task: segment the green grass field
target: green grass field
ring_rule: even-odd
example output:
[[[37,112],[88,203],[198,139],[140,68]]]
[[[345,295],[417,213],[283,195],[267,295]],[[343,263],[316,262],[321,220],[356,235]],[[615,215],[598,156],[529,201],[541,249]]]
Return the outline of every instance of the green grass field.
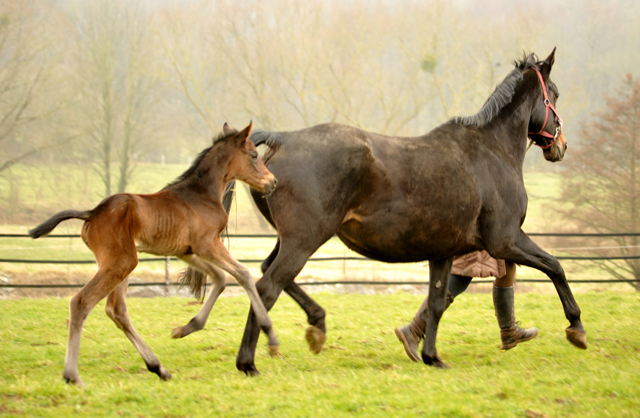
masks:
[[[285,359],[268,358],[265,339],[261,336],[256,363],[262,375],[251,379],[235,370],[235,358],[249,303],[247,296],[221,297],[205,329],[182,340],[171,340],[169,330],[188,321],[199,308],[180,298],[129,299],[129,308],[134,325],[174,378],[166,383],[147,371],[135,349],[104,313],[102,302],[90,316],[83,332],[80,357],[80,373],[87,386],[79,388],[63,383],[62,374],[66,343],[68,299],[0,300],[0,416],[117,416],[150,417],[245,416],[303,417],[378,416],[529,417],[634,417],[640,410],[640,331],[636,325],[640,295],[606,292],[577,294],[590,344],[586,352],[573,347],[564,338],[565,321],[558,297],[530,293],[516,295],[517,318],[526,326],[537,326],[541,331],[537,338],[506,352],[498,350],[499,336],[490,295],[462,294],[443,316],[438,341],[439,355],[453,368],[441,371],[408,360],[392,329],[407,322],[424,297],[405,294],[385,295],[346,295],[318,294],[314,297],[326,309],[328,332],[325,348],[318,356],[310,352],[304,339],[306,322],[302,311],[284,295],[271,312]]]

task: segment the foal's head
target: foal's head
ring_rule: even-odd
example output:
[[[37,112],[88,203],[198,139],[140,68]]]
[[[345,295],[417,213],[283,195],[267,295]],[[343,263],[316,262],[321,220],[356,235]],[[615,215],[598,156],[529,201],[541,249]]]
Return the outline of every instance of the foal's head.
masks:
[[[232,150],[232,154],[226,175],[226,180],[229,181],[236,179],[240,180],[248,184],[262,193],[269,194],[275,189],[277,181],[275,177],[267,168],[259,156],[255,144],[249,139],[253,126],[252,121],[246,128],[239,132],[225,123],[223,127],[223,137],[215,142],[214,147],[220,146],[220,151],[225,150]]]
[[[549,161],[554,162],[562,160],[567,147],[566,141],[562,133],[562,120],[556,110],[556,103],[559,97],[559,92],[556,86],[550,79],[550,73],[554,62],[555,48],[545,60],[538,62],[535,61],[535,57],[532,53],[527,59],[527,63],[529,68],[524,76],[529,77],[536,86],[540,99],[536,101],[536,105],[531,115],[529,123],[529,137],[539,146],[543,149],[544,158]]]

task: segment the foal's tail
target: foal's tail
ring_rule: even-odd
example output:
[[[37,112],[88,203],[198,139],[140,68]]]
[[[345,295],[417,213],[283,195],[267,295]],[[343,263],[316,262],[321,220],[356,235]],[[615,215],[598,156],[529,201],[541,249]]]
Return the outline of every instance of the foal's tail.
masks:
[[[86,211],[66,210],[68,211],[63,211],[55,215],[48,220],[36,227],[30,230],[28,233],[31,237],[35,239],[48,234],[60,223],[66,220],[71,219],[80,219],[86,221],[90,219],[91,211]]]
[[[188,268],[183,270],[180,274],[179,278],[180,288],[188,287],[190,292],[195,298],[199,300],[203,300],[206,292],[206,281],[207,277],[206,274],[190,266]]]

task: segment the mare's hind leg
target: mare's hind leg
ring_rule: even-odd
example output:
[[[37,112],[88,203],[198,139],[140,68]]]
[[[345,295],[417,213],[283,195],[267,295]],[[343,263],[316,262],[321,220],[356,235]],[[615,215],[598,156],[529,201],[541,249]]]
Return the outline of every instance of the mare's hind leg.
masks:
[[[70,301],[69,335],[63,376],[67,383],[83,384],[78,371],[78,362],[81,334],[86,319],[97,303],[113,291],[116,286],[122,282],[135,267],[137,263],[137,257],[134,251],[132,256],[117,254],[118,258],[112,257],[108,260],[118,260],[118,266],[113,266],[106,263],[99,263],[100,267],[97,273]]]
[[[487,248],[490,254],[494,257],[503,259],[540,270],[550,278],[555,286],[563,306],[566,318],[570,321],[570,325],[566,330],[566,337],[572,344],[579,348],[587,349],[586,333],[580,319],[581,312],[574,298],[565,276],[564,270],[558,261],[535,244],[525,233],[520,230],[514,244],[503,248],[493,249]]]
[[[311,326],[307,328],[305,336],[311,351],[317,354],[321,351],[326,339],[326,331],[325,318],[326,314],[323,308],[314,301],[302,288],[293,281],[283,290],[294,299],[305,312],[308,318],[308,322]],[[263,274],[274,261],[279,251],[280,245],[280,240],[278,239],[274,248],[270,254],[261,265],[261,270]]]
[[[216,265],[228,273],[232,275],[245,290],[250,298],[252,308],[256,313],[259,325],[268,337],[269,341],[269,346],[272,355],[280,355],[278,348],[279,344],[273,328],[272,322],[268,315],[268,312],[261,300],[254,281],[249,270],[232,257],[221,241],[215,239],[212,243],[209,251],[198,249],[198,251],[193,251],[200,257]]]
[[[441,368],[449,368],[438,356],[436,348],[436,339],[439,321],[447,306],[448,283],[451,271],[453,257],[448,259],[429,262],[430,278],[429,287],[427,315],[427,325],[422,352],[422,359],[425,364],[435,366]]]
[[[107,314],[114,322],[125,334],[137,350],[143,359],[149,371],[155,373],[163,380],[167,380],[171,378],[171,374],[162,366],[159,360],[145,343],[134,328],[131,323],[128,313],[126,302],[126,295],[128,283],[128,277],[109,294],[105,309]]]
[[[186,325],[173,329],[172,334],[172,338],[181,338],[204,328],[209,315],[219,296],[225,289],[226,285],[225,272],[208,262],[194,255],[184,257],[181,259],[195,268],[211,277],[214,283],[214,286],[204,304],[196,316],[193,317]]]
[[[305,336],[311,351],[316,354],[320,353],[326,340],[326,331],[325,318],[326,314],[323,308],[314,301],[302,288],[293,281],[283,290],[287,293],[294,299],[307,314],[309,323],[311,326],[307,328]]]

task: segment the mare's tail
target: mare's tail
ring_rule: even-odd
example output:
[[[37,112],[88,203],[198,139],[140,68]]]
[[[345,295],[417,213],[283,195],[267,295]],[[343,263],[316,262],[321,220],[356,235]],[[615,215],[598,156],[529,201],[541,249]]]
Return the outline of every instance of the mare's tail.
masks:
[[[36,227],[30,230],[28,233],[31,237],[35,239],[48,234],[60,223],[66,220],[71,219],[80,219],[86,221],[90,219],[91,211],[86,211],[66,210],[68,211],[63,211],[53,216],[48,220]]]

